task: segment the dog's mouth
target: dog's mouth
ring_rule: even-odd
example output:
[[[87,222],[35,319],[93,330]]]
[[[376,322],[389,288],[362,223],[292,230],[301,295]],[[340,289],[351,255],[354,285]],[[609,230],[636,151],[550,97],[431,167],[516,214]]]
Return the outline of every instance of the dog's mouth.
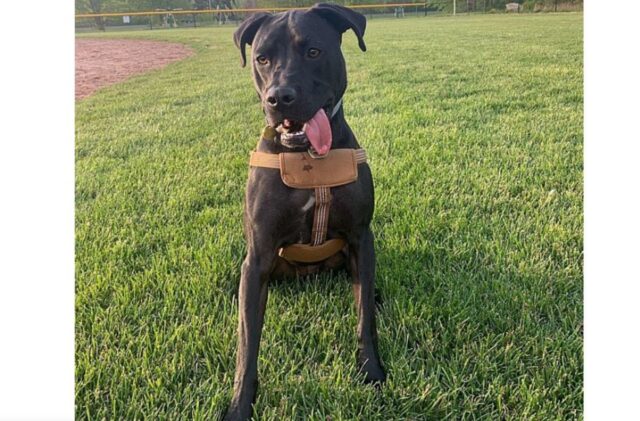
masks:
[[[276,127],[276,131],[280,134],[280,139],[282,143],[289,147],[304,146],[308,145],[309,141],[304,130],[304,123],[302,122],[286,118]]]
[[[314,153],[321,156],[327,154],[331,147],[332,141],[332,134],[328,116],[325,107],[321,107],[314,115],[311,119],[306,122],[285,118],[275,128],[280,135],[280,142],[285,146],[291,148],[296,148],[305,147],[313,150]]]

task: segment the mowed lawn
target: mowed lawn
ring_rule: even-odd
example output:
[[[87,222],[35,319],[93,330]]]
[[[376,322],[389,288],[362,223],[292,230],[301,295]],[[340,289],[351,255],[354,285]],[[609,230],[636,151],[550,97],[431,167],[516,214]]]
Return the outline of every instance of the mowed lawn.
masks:
[[[255,408],[255,419],[389,420],[412,419],[580,419],[582,415],[582,257],[583,95],[582,14],[371,19],[365,37],[369,51],[361,54],[351,32],[343,37],[350,82],[344,104],[346,117],[369,155],[376,188],[376,209],[373,223],[378,261],[376,282],[383,302],[378,315],[381,354],[389,379],[380,391],[361,384],[355,373],[356,319],[349,278],[345,275],[272,282],[259,361],[260,388]],[[189,59],[105,89],[76,104],[76,403],[78,419],[213,419],[222,413],[231,395],[235,362],[238,282],[245,250],[241,221],[249,154],[264,123],[247,67],[241,70],[230,27],[149,31],[99,35],[159,39],[188,43],[198,53]]]

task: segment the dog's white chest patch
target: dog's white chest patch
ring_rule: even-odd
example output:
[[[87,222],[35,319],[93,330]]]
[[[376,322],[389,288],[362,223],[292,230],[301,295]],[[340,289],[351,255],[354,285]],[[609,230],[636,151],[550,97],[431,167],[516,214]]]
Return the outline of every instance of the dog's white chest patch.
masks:
[[[312,193],[307,201],[303,206],[302,208],[301,208],[303,212],[307,212],[315,203],[315,195],[316,194]]]

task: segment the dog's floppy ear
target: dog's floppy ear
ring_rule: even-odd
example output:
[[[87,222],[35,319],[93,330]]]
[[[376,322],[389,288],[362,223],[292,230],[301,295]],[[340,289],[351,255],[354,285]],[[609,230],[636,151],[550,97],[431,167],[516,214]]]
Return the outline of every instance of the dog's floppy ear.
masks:
[[[257,13],[250,16],[242,22],[238,28],[234,33],[233,37],[236,45],[240,50],[241,54],[241,64],[244,68],[246,64],[246,56],[245,49],[247,44],[251,45],[258,30],[264,21],[271,14],[265,13]]]
[[[366,26],[366,20],[365,16],[353,10],[336,4],[322,3],[318,3],[309,9],[309,11],[319,14],[321,16],[331,24],[341,33],[345,32],[349,29],[352,29],[358,38],[358,45],[362,51],[366,51],[366,46],[363,38]]]

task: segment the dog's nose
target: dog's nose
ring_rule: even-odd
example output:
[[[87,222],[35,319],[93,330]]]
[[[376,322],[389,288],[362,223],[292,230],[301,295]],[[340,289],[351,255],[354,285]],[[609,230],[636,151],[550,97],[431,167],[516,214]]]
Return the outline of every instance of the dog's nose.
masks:
[[[292,88],[284,86],[285,87],[273,87],[268,90],[266,100],[269,106],[273,108],[285,107],[289,107],[295,102],[296,98],[296,91]]]

